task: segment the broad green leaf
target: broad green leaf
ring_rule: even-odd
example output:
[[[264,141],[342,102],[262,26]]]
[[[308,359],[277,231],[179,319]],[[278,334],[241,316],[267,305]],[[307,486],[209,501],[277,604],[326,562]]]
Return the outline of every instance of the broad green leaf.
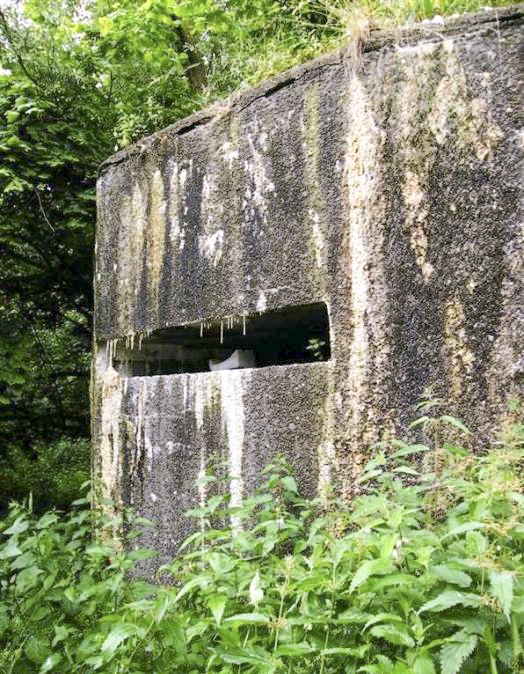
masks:
[[[512,609],[512,613],[519,614],[524,614],[524,595],[516,595],[518,596],[514,596],[511,609]]]
[[[23,569],[18,574],[16,580],[16,586],[18,591],[22,593],[35,586],[37,582],[39,577],[43,572],[41,569],[35,566],[31,566]]]
[[[31,636],[26,642],[24,646],[24,652],[27,658],[33,663],[42,665],[51,654],[48,642],[40,637],[35,637]]]
[[[520,621],[518,620],[516,615],[512,615],[511,623],[512,637],[513,645],[512,643],[513,651],[513,656],[516,660],[523,652],[523,650],[520,633]]]
[[[399,615],[391,613],[379,613],[369,620],[364,626],[363,631],[364,631],[369,627],[377,623],[384,622],[402,622],[403,618]]]
[[[399,473],[411,475],[416,476],[420,474],[419,471],[418,471],[413,468],[409,466],[401,466],[394,469],[394,473]]]
[[[129,623],[118,623],[112,629],[101,646],[101,650],[103,653],[112,654],[115,652],[122,642],[129,638],[138,634],[139,630],[136,625]]]
[[[352,648],[350,647],[335,647],[327,648],[323,649],[320,653],[321,656],[338,655],[347,655],[358,658],[363,658],[369,649],[369,644],[365,644],[361,646]]]
[[[167,618],[162,621],[161,628],[164,635],[163,639],[163,643],[169,646],[173,646],[176,652],[180,654],[185,654],[187,650],[186,636],[183,628],[177,619],[171,618]]]
[[[466,522],[461,524],[454,527],[443,536],[441,540],[443,541],[447,538],[451,536],[456,536],[466,532],[484,528],[484,524],[480,522]]]
[[[471,594],[465,594],[454,590],[451,590],[443,592],[434,599],[424,604],[418,611],[419,614],[426,611],[435,612],[440,612],[458,604],[466,606],[480,606],[480,599],[477,595]]]
[[[466,434],[471,434],[471,431],[459,420],[454,417],[447,415],[443,415],[440,417],[440,421],[441,421],[456,428],[460,430]]]
[[[302,642],[298,643],[285,644],[278,647],[275,653],[276,657],[285,656],[300,656],[309,655],[316,652],[318,650],[306,642]]]
[[[22,552],[17,545],[16,540],[10,539],[5,546],[0,547],[0,560],[6,559],[8,558],[15,557],[22,554]]]
[[[418,444],[413,445],[408,445],[402,446],[402,448],[395,452],[390,456],[393,458],[400,458],[409,455],[427,452],[431,449],[426,445]]]
[[[50,671],[52,671],[55,666],[61,662],[62,657],[59,653],[54,653],[46,658],[46,659],[39,671],[39,674],[45,674]]]
[[[223,661],[230,664],[237,664],[239,665],[246,664],[257,665],[257,670],[256,671],[264,673],[274,671],[274,666],[270,664],[270,653],[264,654],[257,651],[262,649],[255,650],[251,648],[233,649],[235,650],[226,651],[219,649],[213,649],[214,653],[218,654]]]
[[[513,574],[507,571],[500,572],[494,571],[490,571],[489,574],[491,589],[491,594],[499,600],[503,612],[509,622],[511,621],[510,616],[511,606],[513,599],[513,590],[514,578]]]
[[[440,653],[441,674],[457,674],[461,671],[464,661],[472,654],[476,647],[478,640],[477,635],[465,635],[464,638],[456,641],[450,640],[442,646]]]
[[[258,569],[250,583],[249,588],[249,593],[250,603],[257,607],[260,602],[264,597],[264,593],[261,585],[260,576]]]
[[[26,531],[29,527],[29,522],[26,517],[22,515],[16,519],[14,523],[7,529],[2,532],[3,534],[8,535],[17,535]]]
[[[361,667],[356,671],[361,672],[365,672],[368,674],[392,674],[394,666],[390,659],[386,656],[379,654],[373,659],[380,664],[367,665]]]
[[[211,595],[208,599],[208,605],[215,620],[219,626],[223,615],[227,600],[227,597],[224,595]]]
[[[426,654],[422,654],[417,657],[413,664],[413,674],[436,674],[435,668],[430,656]]]
[[[13,570],[22,569],[31,566],[35,563],[36,559],[35,554],[31,551],[27,551],[14,559],[12,563],[10,568]]]
[[[391,643],[397,645],[402,645],[412,648],[416,643],[409,633],[408,629],[402,625],[375,625],[370,631],[375,637],[382,638]]]
[[[366,560],[359,568],[354,575],[349,588],[349,593],[351,593],[357,588],[361,586],[371,576],[376,573],[383,573],[390,569],[393,566],[389,560],[381,559],[377,559],[373,560]]]
[[[200,577],[196,577],[185,583],[183,587],[179,591],[176,596],[174,600],[175,604],[177,602],[188,593],[196,587],[201,586],[202,580]]]
[[[338,615],[337,622],[344,624],[344,623],[349,624],[365,624],[370,617],[370,615],[361,611],[361,610],[354,607],[350,607]]]
[[[266,624],[270,621],[269,617],[260,613],[255,612],[251,613],[236,614],[227,618],[222,622],[227,623],[234,623],[257,624]]]
[[[191,624],[186,630],[187,642],[189,642],[194,638],[200,636],[207,630],[209,626],[209,621],[200,620],[195,623]]]
[[[298,493],[298,487],[295,478],[291,476],[286,476],[282,478],[282,483],[288,491],[292,492],[293,493]]]
[[[471,578],[464,572],[445,565],[439,565],[430,567],[429,571],[444,581],[464,587],[468,587],[471,583]]]

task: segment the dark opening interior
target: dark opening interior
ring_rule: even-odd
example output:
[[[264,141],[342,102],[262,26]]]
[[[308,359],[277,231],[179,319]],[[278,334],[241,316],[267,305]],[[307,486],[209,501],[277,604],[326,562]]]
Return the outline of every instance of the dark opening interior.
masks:
[[[324,302],[307,305],[287,307],[279,310],[209,322],[161,329],[140,340],[136,339],[133,345],[117,343],[114,356],[114,367],[126,376],[146,376],[209,371],[213,369],[235,369],[327,361],[331,356],[328,312]]]

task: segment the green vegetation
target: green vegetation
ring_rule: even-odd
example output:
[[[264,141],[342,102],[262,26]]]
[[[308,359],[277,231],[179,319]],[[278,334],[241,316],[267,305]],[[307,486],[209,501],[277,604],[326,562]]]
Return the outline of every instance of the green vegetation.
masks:
[[[349,511],[330,498],[321,502],[302,499],[285,463],[279,460],[265,470],[265,484],[239,508],[229,508],[227,486],[209,475],[202,479],[208,491],[207,505],[188,514],[196,519],[197,532],[187,540],[179,557],[159,570],[155,586],[128,573],[154,553],[142,550],[124,553],[108,543],[120,521],[85,509],[86,499],[77,503],[79,509],[64,517],[52,511],[36,518],[27,507],[14,504],[1,526],[0,557],[0,672],[4,674],[85,673],[122,674],[219,672],[223,674],[289,672],[395,674],[517,674],[523,665],[524,585],[522,472],[524,468],[524,426],[514,424],[490,450],[477,457],[458,444],[444,441],[445,435],[470,434],[459,422],[450,416],[431,417],[428,403],[414,426],[421,426],[433,444],[380,443],[359,481],[363,492]],[[93,542],[90,535],[94,517],[99,541]]]
[[[5,508],[10,497],[19,495],[22,484],[34,491],[36,507],[45,508],[49,499],[40,499],[40,486],[30,478],[36,470],[14,475],[27,461],[49,466],[49,477],[56,471],[77,471],[78,450],[88,435],[88,366],[91,337],[91,265],[95,217],[95,182],[97,166],[116,150],[179,119],[206,104],[343,43],[349,37],[358,40],[373,26],[389,26],[437,14],[444,15],[510,3],[499,0],[352,0],[149,0],[142,2],[126,0],[26,0],[22,3],[3,4],[0,10],[0,202],[0,359],[0,511]],[[61,454],[59,467],[52,461],[57,443],[72,449]],[[71,492],[58,490],[51,500],[60,504],[69,498]],[[83,452],[84,477],[87,473],[88,454]]]

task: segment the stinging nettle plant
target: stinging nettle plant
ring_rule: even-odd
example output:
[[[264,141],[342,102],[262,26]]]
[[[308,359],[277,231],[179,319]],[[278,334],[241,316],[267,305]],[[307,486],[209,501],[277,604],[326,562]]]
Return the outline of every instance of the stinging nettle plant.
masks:
[[[77,511],[65,517],[53,512],[36,519],[27,507],[14,505],[2,526],[0,549],[0,673],[52,672],[153,673],[277,673],[282,672],[370,674],[518,674],[523,666],[524,591],[522,541],[524,534],[522,483],[524,427],[520,422],[507,426],[495,444],[484,453],[474,456],[457,439],[471,434],[458,419],[440,413],[442,401],[432,397],[418,408],[422,415],[412,426],[422,429],[426,443],[395,440],[377,445],[360,479],[363,492],[349,508],[331,496],[329,502],[303,499],[285,459],[277,458],[265,470],[261,487],[239,507],[231,507],[227,481],[208,474],[202,479],[208,492],[207,503],[187,514],[196,519],[196,532],[186,540],[175,560],[159,569],[155,585],[130,574],[137,562],[154,554],[148,550],[117,551],[100,536],[94,542],[90,531],[94,520],[98,529],[115,530],[115,518],[86,510],[84,501],[77,502]]]

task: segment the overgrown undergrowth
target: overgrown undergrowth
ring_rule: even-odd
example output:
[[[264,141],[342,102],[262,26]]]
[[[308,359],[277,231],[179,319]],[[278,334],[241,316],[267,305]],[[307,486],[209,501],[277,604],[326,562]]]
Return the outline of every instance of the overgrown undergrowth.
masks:
[[[66,516],[51,511],[37,519],[26,506],[14,505],[2,526],[0,549],[0,672],[6,674],[100,672],[105,674],[180,673],[292,673],[445,674],[513,673],[522,672],[524,611],[523,426],[514,424],[486,453],[476,456],[457,444],[443,441],[444,432],[469,434],[458,421],[448,416],[433,418],[427,415],[416,422],[432,440],[431,445],[396,441],[378,446],[359,481],[364,492],[349,510],[332,498],[315,501],[302,499],[286,464],[279,459],[266,469],[264,485],[238,509],[228,507],[228,487],[209,475],[203,479],[209,494],[206,506],[190,513],[199,523],[198,531],[187,540],[179,557],[159,571],[157,585],[129,576],[136,562],[153,554],[149,551],[119,552],[104,541],[104,531],[114,530],[115,520],[85,509],[86,501],[78,502],[78,511]],[[93,518],[99,533],[98,543],[91,536]]]

